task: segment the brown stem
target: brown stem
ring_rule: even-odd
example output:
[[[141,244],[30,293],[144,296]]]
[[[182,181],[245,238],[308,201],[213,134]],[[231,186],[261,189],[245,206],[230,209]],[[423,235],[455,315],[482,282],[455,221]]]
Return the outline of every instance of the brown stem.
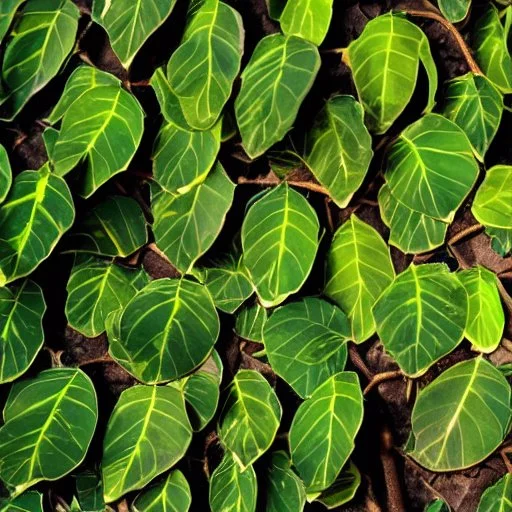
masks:
[[[163,259],[168,263],[172,265],[171,261],[168,258],[157,246],[154,242],[149,244],[148,244],[147,248],[152,251],[156,253],[159,257]]]
[[[363,204],[374,207],[378,207],[379,205],[378,201],[368,199],[364,198],[361,198],[359,201],[360,204]]]
[[[400,8],[412,16],[421,17],[434,20],[441,24],[445,29],[449,31],[456,41],[471,71],[476,74],[483,74],[473,57],[470,50],[462,36],[454,26],[454,25],[447,20],[441,15],[433,11],[418,9],[410,9],[405,6]]]
[[[512,271],[506,271],[498,274],[499,279],[503,279],[508,280],[512,279]]]
[[[330,206],[330,202],[331,202],[329,197],[325,197],[325,204],[327,221],[329,228],[329,229],[332,233],[334,230],[334,224],[332,216],[332,214]]]
[[[396,370],[394,371],[383,372],[373,376],[363,392],[363,395],[367,395],[373,388],[386,381],[400,378],[404,376],[400,370]]]
[[[413,263],[417,264],[425,262],[432,258],[436,253],[436,251],[432,251],[430,252],[419,254],[415,254],[413,257]]]
[[[278,179],[268,178],[264,178],[248,179],[242,176],[238,178],[238,184],[245,184],[265,186],[275,186],[279,185],[282,181]],[[284,180],[288,183],[293,186],[306,189],[314,192],[329,196],[329,192],[325,188],[320,185],[316,184],[312,182],[304,181],[291,181]]]
[[[503,302],[507,308],[510,315],[511,313],[512,315],[512,298],[508,293],[507,291],[499,279],[497,279],[498,291],[499,289],[500,296]]]
[[[84,363],[79,364],[79,368],[80,367],[91,364],[102,363],[111,363],[115,362],[110,356],[107,352],[105,355],[100,357],[88,360],[83,362]]]
[[[471,226],[460,231],[451,238],[447,243],[447,244],[451,246],[457,243],[461,240],[472,234],[477,233],[483,230],[483,226],[480,224],[476,224]]]
[[[122,501],[118,503],[117,508],[118,512],[129,512],[128,504],[126,499],[123,499]]]
[[[370,382],[373,378],[373,374],[368,368],[362,359],[358,352],[356,347],[353,343],[349,343],[349,356],[351,360],[355,367],[359,369],[364,375]]]
[[[393,455],[393,440],[391,432],[388,426],[385,424],[381,432],[381,441],[380,456],[383,469],[384,478],[386,483],[387,501],[387,510],[390,512],[405,512],[401,489],[397,472],[395,461]]]

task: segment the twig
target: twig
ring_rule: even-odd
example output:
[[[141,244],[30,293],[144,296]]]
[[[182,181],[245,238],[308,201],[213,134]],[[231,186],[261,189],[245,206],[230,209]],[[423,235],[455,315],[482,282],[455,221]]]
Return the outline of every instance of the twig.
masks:
[[[378,207],[379,205],[378,201],[366,199],[367,198],[361,198],[359,201],[360,204],[363,204],[374,207]]]
[[[97,358],[95,358],[85,361],[78,365],[80,367],[92,364],[101,363],[113,363],[115,362],[110,356],[107,352],[105,355]]]
[[[353,343],[349,343],[349,356],[351,360],[355,367],[359,369],[364,375],[370,382],[373,378],[373,373],[369,370],[359,354],[356,347]]]
[[[410,9],[405,6],[400,5],[400,9],[412,16],[421,17],[434,20],[441,24],[446,29],[449,31],[456,41],[470,69],[473,73],[481,75],[482,72],[473,57],[470,50],[462,36],[454,26],[454,25],[447,20],[441,15],[435,12],[426,10],[416,9]]]
[[[508,310],[509,314],[512,314],[512,299],[510,295],[508,293],[499,279],[496,280],[498,287],[499,292],[501,298]]]
[[[480,232],[485,228],[480,224],[476,224],[464,229],[460,231],[448,240],[447,244],[451,246],[455,244],[472,234]]]
[[[244,184],[266,186],[276,186],[283,182],[280,179],[266,178],[248,179],[242,176],[238,178],[238,184]],[[329,196],[329,192],[325,188],[320,185],[316,184],[312,182],[304,181],[293,181],[283,180],[293,186],[306,189],[314,192]]]
[[[504,271],[506,272],[499,273],[498,276],[499,279],[503,279],[507,280],[512,279],[512,271]]]
[[[329,229],[332,233],[334,230],[334,224],[331,211],[330,204],[331,201],[329,197],[325,197],[325,205],[327,221],[329,228]]]
[[[401,489],[398,476],[395,462],[392,451],[393,451],[393,441],[391,432],[388,426],[385,424],[381,432],[381,440],[380,455],[386,487],[387,497],[387,510],[390,512],[405,512]]]
[[[383,372],[373,376],[363,392],[363,395],[367,395],[373,388],[386,381],[400,378],[404,376],[400,370],[396,370],[394,371]]]

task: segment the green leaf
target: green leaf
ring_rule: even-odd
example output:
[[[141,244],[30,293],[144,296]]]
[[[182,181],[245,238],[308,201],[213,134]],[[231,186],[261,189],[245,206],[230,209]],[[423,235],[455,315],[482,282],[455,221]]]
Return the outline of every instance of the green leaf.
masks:
[[[352,461],[349,461],[331,486],[322,492],[316,500],[320,502],[329,510],[334,509],[351,501],[354,497],[361,483],[361,476],[359,471]]]
[[[472,32],[473,38],[473,48],[476,60],[484,73],[504,94],[512,92],[512,58],[508,49],[508,38],[510,29],[512,22],[512,6],[508,6],[504,11],[502,16],[506,22],[502,25],[499,12],[494,5],[489,4],[485,13],[476,21],[475,26]]]
[[[25,280],[18,286],[10,288],[0,288],[0,383],[10,382],[20,376],[29,368],[43,344],[44,336],[42,321],[46,308],[42,290],[37,284],[29,280]]]
[[[389,185],[385,184],[381,187],[378,195],[378,199],[382,221],[390,228],[390,233],[388,243],[400,249],[402,252],[415,254],[430,251],[444,244],[444,241],[449,224],[442,221],[416,211],[409,208],[397,200],[390,191]]]
[[[7,33],[18,8],[26,0],[3,0],[0,6],[0,43]]]
[[[5,423],[0,430],[0,478],[8,485],[15,487],[15,493],[19,494],[40,480],[57,480],[71,471],[83,460],[95,429],[98,414],[96,394],[92,383],[87,375],[79,369],[65,368],[58,368],[44,371],[34,378],[20,381],[11,388],[3,414]]]
[[[105,505],[103,497],[103,486],[101,476],[95,472],[86,470],[84,470],[75,476],[76,487],[79,501],[81,508],[88,512],[105,512]]]
[[[96,259],[89,259],[85,262],[79,261],[73,268],[67,287],[68,296],[65,307],[66,318],[71,327],[85,336],[92,338],[98,336],[105,331],[105,322],[108,315],[119,308],[124,308],[134,295],[147,284],[148,278],[144,271],[125,268],[108,261]]]
[[[198,258],[210,248],[221,231],[226,215],[232,204],[235,186],[225,172],[221,164],[217,163],[212,171],[203,182],[199,183],[182,194],[174,194],[154,183],[151,184],[151,201],[154,220],[153,229],[156,243],[177,269],[184,273],[189,273]]]
[[[205,286],[183,279],[159,279],[151,282],[136,295],[127,305],[114,327],[115,335],[110,340],[110,352],[113,358],[140,381],[150,384],[154,384],[177,379],[194,370],[206,360],[216,342],[219,332],[219,319],[212,299]]]
[[[187,512],[191,506],[192,497],[189,485],[185,477],[180,470],[175,470],[170,472],[166,479],[142,492],[138,495],[132,505],[134,512]]]
[[[230,96],[233,83],[240,70],[240,66],[244,45],[244,32],[242,19],[238,12],[226,4],[218,0],[206,0],[196,12],[186,28],[181,44],[171,57],[167,66],[167,75],[170,86],[177,97],[187,123],[194,129],[203,130],[211,128],[217,120],[225,104]]]
[[[293,464],[304,482],[308,493],[325,490],[333,483],[347,460],[354,447],[354,439],[361,425],[363,417],[363,398],[357,374],[353,372],[342,372],[332,376],[316,389],[313,395],[300,405],[294,417],[289,434],[290,449]]]
[[[43,512],[43,496],[40,492],[34,491],[27,491],[17,497],[10,500],[6,503],[0,502],[0,512]]]
[[[448,505],[441,499],[435,499],[435,500],[431,502],[426,506],[425,511],[426,512],[450,512],[450,509]]]
[[[470,140],[476,157],[482,162],[487,151],[499,127],[504,107],[503,98],[499,91],[485,76],[469,73],[449,81],[446,89],[445,98],[442,114],[462,128]]]
[[[48,157],[48,161],[51,167],[51,162],[53,162],[54,148],[59,136],[59,131],[51,126],[46,128],[42,134],[43,143]]]
[[[266,474],[265,487],[267,491],[265,503],[265,512],[302,512],[306,501],[306,494],[304,485],[298,476],[292,471],[290,459],[284,451],[277,451],[272,454],[270,464]]]
[[[240,307],[243,302],[251,296],[254,290],[251,282],[247,275],[246,271],[240,263],[233,262],[229,262],[220,267],[204,269],[205,277],[205,283],[212,297],[217,308],[224,312],[232,314]]]
[[[261,155],[275,143],[281,140],[292,127],[302,102],[312,85],[320,66],[320,58],[317,47],[301,38],[274,34],[263,38],[258,43],[242,75],[242,86],[235,103],[235,113],[244,148],[249,157],[253,159]]]
[[[128,69],[135,56],[152,33],[160,27],[173,10],[176,0],[127,0],[129,1],[93,0],[92,19],[106,30],[113,50],[120,60],[124,68]]]
[[[80,181],[79,194],[86,198],[90,196],[103,184],[116,174],[126,169],[140,142],[142,135],[144,114],[137,100],[130,94],[118,86],[105,85],[92,88],[84,93],[71,104],[63,116],[61,129],[54,149],[53,160],[54,170],[57,175],[64,176],[85,159],[86,163]]]
[[[275,392],[263,376],[255,370],[239,370],[235,376],[228,392],[219,423],[218,434],[223,446],[229,450],[240,467],[244,471],[264,453],[268,450],[275,436],[280,423],[282,412],[281,406]]]
[[[208,358],[204,364],[193,373],[176,383],[182,388],[186,402],[188,406],[188,413],[191,424],[194,431],[201,431],[210,421],[216,412],[220,393],[219,387],[222,379],[223,369],[222,362],[217,352],[213,350],[212,355]]]
[[[104,440],[102,465],[104,496],[106,503],[114,501],[130,491],[141,489],[155,477],[167,470],[183,457],[191,440],[192,432],[185,409],[184,399],[179,390],[171,387],[145,386],[138,385],[125,390],[121,395],[108,422]]]
[[[266,2],[268,13],[271,18],[277,21],[279,21],[281,15],[286,5],[287,0],[265,0]]]
[[[373,19],[366,25],[362,33],[356,40],[352,41],[344,54],[344,59],[352,70],[352,76],[361,102],[367,115],[367,124],[372,132],[379,134],[386,132],[410,102],[416,87],[420,61],[428,76],[428,100],[424,112],[431,111],[435,103],[435,95],[437,87],[437,70],[431,54],[428,40],[423,32],[415,25],[407,20],[400,14],[389,13]]]
[[[394,281],[380,296],[373,307],[373,313],[379,337],[385,349],[398,364],[405,374],[411,377],[417,377],[423,374],[431,365],[450,352],[462,341],[468,313],[468,301],[466,292],[456,275],[451,273],[445,264],[426,264],[417,266],[413,264],[397,276]]]
[[[493,485],[487,488],[482,495],[476,512],[510,512],[512,509],[512,474],[507,473]]]
[[[272,307],[284,301],[289,295],[298,291],[306,280],[312,268],[318,247],[319,222],[316,213],[303,196],[283,183],[252,204],[243,222],[242,231],[243,260],[251,278],[261,303],[265,307]]]
[[[387,161],[385,179],[394,197],[400,202],[412,210],[446,222],[452,222],[455,212],[468,194],[475,183],[479,169],[473,155],[472,147],[465,133],[453,122],[437,114],[429,114],[405,128],[391,148]]]
[[[464,335],[473,344],[473,348],[484,353],[493,352],[498,346],[501,340],[505,324],[504,312],[501,304],[496,275],[482,266],[478,266],[470,269],[461,271],[457,274],[468,295],[468,315]]]
[[[507,229],[512,228],[512,166],[502,165],[497,165],[487,170],[485,177],[476,194],[473,202],[471,211],[477,220],[485,226]]]
[[[121,86],[121,82],[118,78],[111,74],[89,65],[81,65],[73,71],[67,81],[63,92],[58,102],[46,120],[50,124],[56,124],[64,115],[72,104],[81,98],[85,93],[94,88],[106,85]]]
[[[471,0],[438,0],[439,8],[446,19],[447,18],[450,22],[455,23],[464,20],[468,14],[471,4]]]
[[[498,369],[481,357],[458,363],[444,372],[420,392],[412,413],[412,434],[413,448],[409,455],[426,468],[433,471],[454,471],[472,466],[482,461],[500,445],[509,429],[511,414],[510,402],[511,394],[508,382]]]
[[[78,25],[79,9],[69,0],[31,0],[27,3],[6,44],[2,67],[2,77],[5,88],[5,95],[0,102],[5,102],[5,110],[2,114],[2,118],[10,120],[18,114],[30,98],[47,85],[50,80],[55,77],[74,45]]]
[[[297,394],[304,398],[310,396],[318,386],[334,374],[343,371],[347,357],[346,341],[350,335],[350,328],[347,316],[338,308],[323,300],[315,298],[305,298],[299,302],[291,303],[276,309],[265,324],[263,339],[268,358],[273,370],[291,386]]]
[[[0,286],[31,273],[40,263],[48,257],[61,237],[73,224],[75,213],[73,202],[68,186],[62,178],[51,173],[47,166],[38,171],[25,171],[17,175],[5,202],[0,208]]]
[[[308,135],[308,146],[306,152],[305,160],[310,170],[320,183],[326,188],[334,202],[341,208],[345,208],[363,181],[370,164],[373,154],[371,137],[363,121],[364,113],[361,105],[350,96],[336,96],[328,100],[324,108],[317,118],[314,126]]]
[[[248,466],[243,472],[237,463],[229,452],[225,452],[224,457],[211,476],[210,480],[209,495],[209,503],[211,508],[211,512],[255,512],[256,508],[257,490],[257,481],[255,472],[252,466]]]
[[[123,196],[111,196],[86,212],[78,226],[71,231],[64,241],[66,252],[81,252],[113,257],[128,257],[148,242],[148,238],[146,221],[142,210],[138,203],[132,198]]]
[[[351,332],[350,339],[357,343],[361,343],[370,337],[375,331],[375,323],[371,314],[371,309],[382,291],[392,282],[395,275],[388,247],[375,229],[362,221],[353,214],[335,233],[327,258],[326,283],[324,293],[338,304],[341,309],[347,314],[351,325]]]
[[[288,0],[279,18],[282,30],[285,35],[292,36],[298,36],[317,45],[321,44],[327,34],[331,20],[332,14],[333,0]]]
[[[155,181],[166,191],[172,194],[181,194],[189,191],[196,185],[202,183],[215,163],[220,147],[221,123],[206,131],[191,131],[182,129],[173,123],[163,124],[156,141],[153,153],[153,176]]]
[[[257,342],[262,342],[263,338],[263,332],[267,319],[267,310],[258,303],[256,303],[251,306],[242,309],[236,318],[235,331],[238,336],[247,340]]]
[[[489,226],[485,228],[486,234],[491,237],[492,241],[492,247],[494,251],[498,253],[501,257],[505,257],[511,252],[512,246],[512,229],[497,228]]]
[[[4,147],[0,143],[0,203],[4,201],[9,191],[12,184],[12,172],[7,152]]]

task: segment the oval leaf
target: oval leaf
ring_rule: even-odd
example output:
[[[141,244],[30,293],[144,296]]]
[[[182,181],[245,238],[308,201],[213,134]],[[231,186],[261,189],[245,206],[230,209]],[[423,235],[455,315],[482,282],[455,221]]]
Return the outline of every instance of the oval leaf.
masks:
[[[0,512],[43,512],[43,495],[36,491],[28,491],[15,498],[9,500],[5,503],[0,500]]]
[[[500,479],[493,485],[487,488],[482,495],[476,512],[510,512],[512,509],[512,474],[508,473]]]
[[[267,310],[258,303],[242,309],[236,318],[235,331],[237,335],[249,341],[262,342],[263,338],[263,331],[268,315]]]
[[[12,173],[8,155],[4,147],[0,144],[0,203],[4,201],[10,189],[12,182]]]
[[[359,470],[350,460],[348,464],[338,476],[333,484],[319,495],[315,500],[322,503],[328,510],[335,509],[347,503],[353,499],[361,483],[361,476]]]
[[[469,11],[471,4],[471,0],[439,0],[438,3],[440,9],[442,13],[450,22],[455,23],[463,20],[467,15]]]
[[[282,30],[284,34],[297,36],[307,40],[319,46],[322,43],[328,31],[332,15],[333,0],[288,0],[279,18]]]
[[[26,0],[3,0],[0,6],[0,43],[7,33],[14,17],[18,8]]]

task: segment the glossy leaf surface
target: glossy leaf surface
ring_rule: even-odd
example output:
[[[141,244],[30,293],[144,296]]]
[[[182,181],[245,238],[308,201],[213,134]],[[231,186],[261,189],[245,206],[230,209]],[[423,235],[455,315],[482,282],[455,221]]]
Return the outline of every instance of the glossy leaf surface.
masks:
[[[24,0],[3,0],[0,6],[0,43],[7,33],[17,10]]]
[[[497,481],[494,485],[488,487],[482,495],[476,512],[508,512],[512,511],[512,475],[508,473]]]
[[[450,22],[455,23],[464,20],[468,13],[471,5],[471,0],[439,0],[438,3],[441,11],[445,18],[447,18]]]
[[[333,0],[288,0],[279,18],[283,34],[297,36],[309,41],[319,46],[323,41],[328,31],[332,16]]]
[[[328,488],[322,492],[316,500],[320,502],[329,510],[334,509],[352,500],[354,497],[361,483],[361,474],[355,465],[350,460],[338,476],[333,484]]]
[[[235,332],[241,337],[248,340],[258,342],[262,342],[263,338],[263,330],[267,320],[268,314],[266,309],[257,303],[252,305],[241,310],[237,316],[235,327]]]
[[[0,203],[4,201],[10,189],[12,182],[12,172],[9,160],[8,155],[4,147],[0,144]]]

